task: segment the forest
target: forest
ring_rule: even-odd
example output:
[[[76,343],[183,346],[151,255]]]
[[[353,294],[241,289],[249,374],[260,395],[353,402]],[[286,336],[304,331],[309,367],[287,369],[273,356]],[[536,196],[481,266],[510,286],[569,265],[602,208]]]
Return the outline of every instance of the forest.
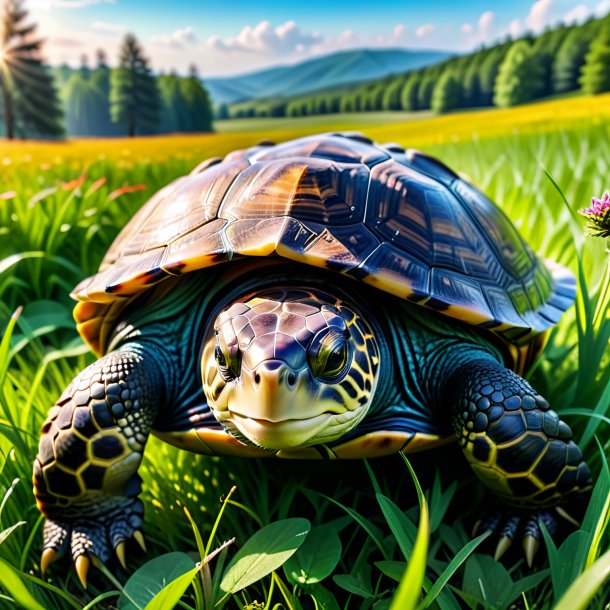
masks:
[[[166,75],[155,75],[141,45],[134,35],[128,33],[122,42],[116,68],[109,68],[105,51],[98,50],[95,68],[90,68],[86,56],[81,57],[81,67],[75,70],[65,65],[55,68],[45,65],[43,57],[43,39],[36,34],[37,26],[31,22],[22,0],[6,0],[0,9],[0,18],[3,26],[0,30],[0,113],[2,121],[1,132],[7,139],[32,137],[61,138],[67,134],[71,136],[130,136],[177,132],[204,132],[212,130],[212,103],[193,65],[185,78],[173,73]]]
[[[591,19],[580,25],[562,25],[546,30],[538,36],[530,34],[515,40],[509,38],[493,46],[483,47],[467,55],[459,55],[425,68],[391,76],[362,84],[334,88],[289,98],[259,99],[232,105],[221,105],[217,110],[217,119],[230,118],[284,116],[293,117],[353,112],[408,111],[430,110],[439,114],[462,108],[509,107],[551,96],[571,94],[581,91],[592,95],[610,90],[610,15],[600,19]]]

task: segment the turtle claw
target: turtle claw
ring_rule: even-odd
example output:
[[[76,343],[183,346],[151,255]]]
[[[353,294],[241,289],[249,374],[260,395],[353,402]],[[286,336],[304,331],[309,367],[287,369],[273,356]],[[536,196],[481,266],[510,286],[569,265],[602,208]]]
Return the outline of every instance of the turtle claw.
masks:
[[[120,542],[119,542],[115,549],[116,554],[119,561],[121,565],[125,570],[126,568],[126,559],[125,546],[126,546],[124,541]]]
[[[531,568],[536,554],[537,554],[540,544],[539,540],[532,535],[528,534],[523,537],[523,547],[527,563],[529,568]]]
[[[505,535],[503,535],[498,542],[495,552],[494,557],[494,561],[499,561],[506,552],[510,547],[512,543],[512,538]]]
[[[544,523],[551,536],[555,534],[557,527],[557,522],[549,510],[537,510],[530,512],[517,509],[510,509],[502,512],[489,514],[476,524],[478,532],[483,531],[497,532],[499,539],[493,556],[496,561],[500,560],[511,547],[512,543],[517,537],[521,536],[523,550],[527,564],[531,567],[540,545],[542,534],[540,523]]]
[[[50,565],[59,559],[59,553],[55,549],[51,548],[46,548],[43,552],[41,558],[41,573],[44,577],[44,575]]]
[[[139,545],[144,552],[147,552],[147,550],[143,534],[140,530],[136,530],[133,534],[133,537]]]
[[[79,579],[84,589],[87,589],[87,578],[89,570],[91,563],[90,559],[85,555],[81,555],[76,558],[75,563],[75,568]]]

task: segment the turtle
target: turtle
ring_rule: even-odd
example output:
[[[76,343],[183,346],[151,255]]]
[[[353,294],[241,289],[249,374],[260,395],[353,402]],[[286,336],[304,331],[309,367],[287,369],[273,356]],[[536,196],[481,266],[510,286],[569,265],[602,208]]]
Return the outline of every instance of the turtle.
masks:
[[[486,528],[498,527],[498,558],[520,531],[530,565],[540,537],[540,519],[552,530],[556,519],[550,510],[583,496],[591,487],[591,475],[569,427],[523,377],[542,350],[549,332],[575,300],[575,277],[562,265],[537,257],[502,210],[471,183],[428,154],[396,144],[378,145],[360,133],[325,133],[276,144],[266,142],[204,162],[160,190],[131,218],[107,251],[97,273],[78,284],[73,292],[77,330],[98,358],[71,382],[44,422],[33,474],[36,503],[45,517],[42,571],[69,550],[84,587],[91,561],[117,558],[124,567],[126,542],[133,538],[143,546],[140,462],[150,433],[178,447],[203,454],[328,460],[370,457],[422,451],[456,440],[478,478],[511,512],[490,513]]]

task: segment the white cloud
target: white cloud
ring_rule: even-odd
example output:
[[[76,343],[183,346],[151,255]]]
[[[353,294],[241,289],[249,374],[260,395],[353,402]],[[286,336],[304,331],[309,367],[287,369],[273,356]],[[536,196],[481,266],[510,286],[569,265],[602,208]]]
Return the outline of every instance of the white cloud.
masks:
[[[528,15],[525,20],[525,22],[528,28],[535,32],[541,32],[545,27],[551,23],[553,10],[555,7],[555,0],[537,0],[532,6]]]
[[[575,6],[568,11],[565,15],[563,19],[564,22],[569,24],[574,23],[582,23],[590,16],[591,12],[587,5],[581,3]]]
[[[397,24],[394,28],[392,32],[392,37],[396,42],[401,41],[406,39],[406,28],[404,24]]]
[[[50,11],[53,9],[81,9],[89,6],[101,4],[115,4],[115,0],[32,0],[31,7],[41,9],[46,11]]]
[[[230,53],[241,52],[253,52],[268,55],[275,55],[280,56],[294,52],[297,47],[304,49],[322,41],[321,35],[317,32],[308,33],[302,32],[297,24],[292,20],[274,28],[266,19],[253,27],[244,26],[237,36],[225,39],[215,36],[210,37],[206,42],[207,46],[218,52]]]
[[[508,32],[512,38],[516,38],[520,36],[523,31],[523,27],[521,21],[518,19],[513,19],[509,24],[508,28]]]
[[[415,35],[419,38],[423,38],[428,36],[434,32],[435,28],[436,27],[432,24],[430,23],[419,26],[415,31]]]
[[[495,21],[496,16],[494,12],[490,11],[484,11],[479,17],[475,25],[468,23],[464,23],[461,27],[461,31],[466,37],[470,46],[475,46],[487,42],[493,38]]]
[[[128,28],[125,24],[103,22],[101,21],[96,21],[91,24],[91,29],[96,30],[102,32],[113,34],[121,34],[127,32]]]
[[[464,34],[469,35],[473,33],[474,31],[473,25],[469,23],[465,23],[461,26],[461,30]]]
[[[610,0],[603,0],[595,7],[594,12],[596,16],[604,16],[610,12]]]
[[[152,42],[159,45],[178,49],[193,45],[197,43],[197,39],[194,32],[193,28],[189,26],[175,31],[168,35],[155,36],[152,38]]]
[[[491,11],[487,11],[482,13],[478,20],[477,24],[479,33],[483,41],[487,41],[491,36],[495,19],[495,13]]]

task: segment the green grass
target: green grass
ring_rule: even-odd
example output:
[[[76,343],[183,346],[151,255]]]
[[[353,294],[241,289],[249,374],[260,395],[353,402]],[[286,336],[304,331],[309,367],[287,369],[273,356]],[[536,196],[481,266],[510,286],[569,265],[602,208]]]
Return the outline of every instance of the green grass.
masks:
[[[415,585],[418,603],[430,608],[505,608],[514,602],[521,608],[552,609],[578,578],[579,603],[588,604],[584,591],[592,591],[590,607],[602,609],[610,592],[600,584],[607,575],[609,537],[607,521],[610,480],[603,456],[609,453],[610,377],[609,258],[602,241],[586,237],[574,212],[607,189],[610,172],[610,127],[605,120],[555,130],[549,125],[523,133],[494,134],[483,138],[427,138],[426,149],[468,176],[501,205],[536,251],[569,266],[580,280],[578,302],[553,333],[529,379],[571,426],[598,481],[585,521],[575,534],[566,526],[567,541],[541,548],[533,574],[526,567],[517,547],[499,564],[488,556],[492,541],[479,539],[475,550],[469,530],[488,500],[455,446],[409,458],[427,497],[418,499],[409,471],[399,456],[371,461],[334,464],[265,462],[196,456],[150,440],[141,472],[144,479],[146,556],[134,546],[128,548],[128,572],[113,565],[93,576],[86,593],[66,564],[54,566],[43,580],[40,576],[41,520],[31,493],[31,463],[36,453],[39,429],[46,413],[72,377],[93,360],[74,331],[68,292],[81,278],[94,272],[106,248],[124,223],[152,192],[174,177],[190,170],[204,153],[221,154],[258,136],[258,132],[219,134],[190,147],[172,138],[145,140],[146,154],[134,153],[143,142],[115,142],[103,158],[93,155],[95,141],[48,148],[46,160],[24,146],[10,149],[13,160],[33,153],[37,160],[3,165],[0,193],[15,191],[0,201],[0,330],[20,305],[25,308],[0,347],[0,499],[0,608],[35,607],[33,600],[46,609],[115,607],[128,576],[149,559],[171,552],[182,553],[179,565],[192,565],[221,542],[236,537],[236,542],[210,562],[210,569],[193,570],[181,607],[200,608],[223,598],[227,608],[370,608],[387,609],[397,588],[401,596]],[[313,539],[340,550],[334,561],[310,554],[324,544],[304,546],[281,568],[227,597],[221,585],[229,557],[266,524],[289,528],[295,519],[308,519]],[[377,125],[368,132],[379,139],[414,144],[410,129],[422,134],[426,120],[413,125]],[[368,129],[347,119],[340,126],[311,122],[302,130]],[[276,557],[269,529],[257,538],[258,551]],[[145,184],[147,189],[109,199],[108,194],[125,185]],[[167,570],[175,555],[145,570]],[[83,184],[61,184],[86,172]],[[574,590],[561,607],[573,608]],[[406,566],[409,583],[398,587]],[[107,182],[93,189],[94,182],[103,176]],[[302,127],[289,126],[291,138]],[[221,505],[234,484],[238,489]],[[282,132],[276,129],[273,138],[282,139]],[[251,127],[262,132],[264,122]]]

